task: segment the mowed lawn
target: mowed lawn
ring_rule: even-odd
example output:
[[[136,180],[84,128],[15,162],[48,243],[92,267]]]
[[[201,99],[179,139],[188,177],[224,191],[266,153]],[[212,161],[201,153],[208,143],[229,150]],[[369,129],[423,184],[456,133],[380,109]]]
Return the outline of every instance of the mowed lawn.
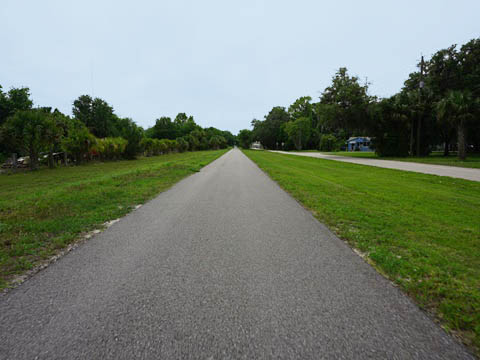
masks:
[[[433,153],[428,156],[418,157],[379,157],[373,152],[323,152],[321,153],[332,155],[338,155],[350,157],[367,158],[372,158],[380,160],[393,160],[411,162],[424,163],[429,164],[453,166],[471,168],[480,168],[480,154],[468,154],[466,160],[462,161],[454,154],[447,156],[448,157],[443,156],[443,153]]]
[[[327,160],[251,150],[244,153],[282,187],[313,212],[316,218],[357,249],[365,253],[369,261],[382,273],[389,277],[414,299],[423,308],[434,313],[446,329],[459,334],[468,345],[480,349],[480,183],[457,179],[386,169]]]
[[[126,161],[92,163],[80,166],[41,170],[10,175],[0,174],[0,289],[8,286],[10,280],[17,274],[21,274],[41,261],[50,257],[59,250],[78,238],[80,233],[102,227],[105,222],[125,215],[137,205],[145,202],[183,178],[197,171],[223,154],[228,150],[217,150],[165,155]]]

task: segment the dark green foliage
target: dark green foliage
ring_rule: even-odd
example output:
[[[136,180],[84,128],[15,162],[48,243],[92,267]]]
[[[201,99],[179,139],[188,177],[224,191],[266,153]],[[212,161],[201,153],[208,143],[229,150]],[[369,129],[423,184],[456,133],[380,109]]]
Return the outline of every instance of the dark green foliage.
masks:
[[[222,135],[221,136],[226,139],[227,145],[227,146],[232,147],[236,144],[236,137],[229,131],[222,131]]]
[[[246,149],[250,148],[250,147],[252,143],[252,131],[251,131],[247,129],[243,129],[238,133],[237,137],[239,144],[242,148]]]
[[[21,150],[16,147],[11,147],[12,142],[8,139],[2,138],[2,132],[5,133],[1,126],[6,122],[7,118],[14,115],[16,111],[23,110],[28,110],[32,108],[33,102],[30,98],[29,88],[24,87],[20,88],[12,88],[7,92],[3,92],[1,84],[0,87],[0,154],[4,154],[0,157],[4,158],[11,153],[18,152]]]
[[[294,143],[297,150],[301,150],[308,141],[310,137],[311,133],[311,120],[306,117],[300,117],[296,119],[288,122],[284,125],[284,129],[288,136]]]
[[[480,99],[474,99],[470,91],[457,91],[449,91],[444,98],[437,103],[437,115],[439,118],[446,119],[451,125],[457,129],[458,145],[458,155],[461,160],[465,160],[466,156],[466,130],[475,119],[474,115],[479,113],[480,103]]]
[[[263,146],[268,149],[278,149],[283,147],[283,145],[287,140],[287,136],[284,130],[284,125],[291,119],[284,107],[276,106],[265,117],[265,121],[256,120],[252,120],[253,132],[253,140],[259,140]]]
[[[86,160],[87,155],[92,147],[96,142],[96,138],[91,134],[83,122],[79,120],[74,118],[69,123],[67,128],[66,135],[62,141],[62,149],[74,158],[77,164],[79,164]]]
[[[175,133],[176,137],[182,137],[187,135],[199,127],[195,122],[193,116],[188,116],[184,113],[179,113],[175,118],[174,122],[173,123],[175,129]]]
[[[178,138],[177,140],[176,138],[177,144],[178,153],[179,152],[184,152],[188,150],[189,145],[187,141],[183,138]]]
[[[136,125],[130,118],[118,119],[120,136],[126,140],[127,142],[123,155],[126,159],[133,159],[144,150],[141,143],[144,136],[144,132],[142,128]]]
[[[134,159],[137,155],[144,154],[148,156],[191,150],[221,149],[235,144],[235,136],[228,131],[222,131],[212,127],[205,129],[196,124],[192,116],[188,116],[184,113],[179,113],[173,122],[168,116],[157,119],[156,124],[145,131],[128,118],[120,118],[115,114],[112,106],[102,99],[83,95],[77,98],[73,104],[73,120],[56,109],[52,112],[50,106],[31,110],[32,104],[28,88],[13,88],[5,94],[0,87],[0,160],[4,161],[13,152],[21,156],[29,154],[32,158],[31,167],[36,169],[38,157],[48,158],[49,167],[54,167],[54,152],[64,152],[63,159],[72,159],[76,164],[95,159],[103,160]]]
[[[409,151],[409,142],[408,119],[405,115],[401,113],[399,106],[400,96],[384,99],[377,103],[370,106],[371,127],[371,133],[373,136],[373,142],[376,152],[380,156],[407,156]]]
[[[0,126],[5,122],[8,117],[12,115],[18,110],[27,110],[32,108],[33,102],[30,98],[29,88],[24,87],[22,88],[11,88],[8,92],[4,93],[0,84]]]
[[[36,109],[32,110],[20,110],[8,118],[2,128],[2,140],[8,143],[9,148],[13,149],[17,149],[29,156],[30,167],[33,171],[38,165],[38,160],[41,152],[48,148],[50,139],[49,132],[53,126],[48,114],[41,109]]]
[[[99,98],[92,99],[89,95],[83,95],[74,101],[72,111],[74,116],[85,124],[91,133],[95,136],[100,138],[119,135],[118,124],[118,117],[114,116],[113,108],[105,101]]]
[[[128,143],[127,140],[121,137],[106,137],[108,138],[96,139],[92,146],[90,150],[91,154],[98,156],[102,160],[119,160],[125,157],[125,154]]]
[[[338,139],[334,148],[340,147],[347,139],[351,135],[355,132],[359,133],[366,132],[368,125],[368,108],[373,99],[367,94],[368,86],[360,84],[357,77],[348,75],[346,68],[340,68],[332,80],[331,86],[327,87],[322,95],[319,103],[311,103],[311,97],[307,96],[300,97],[288,108],[288,112],[282,107],[274,107],[263,121],[252,120],[253,132],[253,140],[257,140],[268,149],[318,149],[323,134],[333,134]],[[323,147],[332,148],[324,143]]]
[[[333,134],[322,134],[320,138],[319,145],[319,150],[322,151],[332,152],[333,151],[337,151],[340,149],[342,140],[339,141]]]
[[[162,117],[156,120],[155,125],[145,131],[145,136],[157,139],[170,139],[168,140],[182,139],[181,144],[177,144],[176,150],[180,151],[193,150],[191,151],[223,148],[228,145],[232,147],[235,143],[235,137],[228,131],[224,131],[211,127],[203,129],[195,123],[194,118],[183,113],[179,113],[173,122],[170,117]]]
[[[210,149],[218,150],[219,149],[223,149],[227,147],[227,143],[226,139],[222,136],[215,135],[211,137],[209,141],[209,145]]]
[[[181,136],[180,132],[175,123],[168,117],[162,117],[157,119],[152,131],[152,137],[158,139],[175,139],[179,136]]]
[[[320,100],[320,104],[330,105],[330,111],[324,114],[323,120],[331,127],[345,129],[348,137],[356,133],[363,133],[366,129],[368,114],[368,107],[372,99],[368,94],[368,84],[360,85],[358,77],[349,75],[346,68],[340,68],[332,79],[332,84],[324,90]]]
[[[358,76],[351,76],[345,67],[340,68],[333,77],[331,83],[323,92],[318,103],[311,103],[311,98],[307,96],[301,97],[288,107],[288,112],[282,107],[274,107],[263,121],[254,119],[251,123],[253,130],[251,140],[259,141],[266,149],[323,149],[321,150],[345,148],[347,139],[352,136],[368,136],[374,138],[373,143],[379,156],[425,156],[438,146],[444,146],[444,155],[448,156],[451,147],[459,149],[459,155],[463,160],[467,154],[462,150],[480,152],[480,110],[476,104],[480,96],[480,39],[473,39],[459,49],[454,45],[437,52],[428,60],[419,64],[420,71],[411,73],[399,93],[388,99],[379,99],[368,94],[368,83],[361,84]],[[458,111],[439,111],[445,108],[445,104],[453,101],[452,93],[464,95],[455,97]],[[298,119],[308,119],[302,123],[301,131],[297,123]],[[336,142],[331,138],[324,135],[331,135],[337,138]],[[459,122],[458,112],[464,120]]]

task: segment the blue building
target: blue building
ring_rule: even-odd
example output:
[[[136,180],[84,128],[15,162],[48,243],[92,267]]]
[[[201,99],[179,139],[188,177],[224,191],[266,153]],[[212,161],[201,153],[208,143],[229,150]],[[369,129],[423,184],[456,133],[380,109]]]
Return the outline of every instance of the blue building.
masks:
[[[371,147],[371,138],[369,137],[352,137],[347,140],[347,151],[372,151]]]

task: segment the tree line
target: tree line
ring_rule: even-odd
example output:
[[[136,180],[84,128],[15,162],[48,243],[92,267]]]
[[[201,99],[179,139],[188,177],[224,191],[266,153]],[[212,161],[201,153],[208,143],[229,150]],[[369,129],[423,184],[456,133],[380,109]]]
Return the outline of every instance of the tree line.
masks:
[[[468,152],[480,152],[480,38],[469,41],[460,47],[454,45],[438,51],[428,60],[422,59],[418,65],[418,70],[410,74],[403,87],[396,95],[386,98],[369,95],[369,83],[362,83],[357,76],[351,76],[345,68],[340,68],[333,77],[331,83],[322,93],[318,102],[312,102],[312,98],[308,96],[300,97],[287,108],[280,106],[275,107],[261,120],[254,119],[251,123],[252,130],[244,129],[239,132],[238,139],[240,146],[248,148],[253,141],[259,141],[266,149],[317,149],[323,151],[332,151],[344,149],[347,139],[353,136],[368,136],[372,138],[372,146],[379,156],[422,156],[427,155],[436,148],[441,148],[446,156],[453,150],[457,151],[459,158],[464,160]]]
[[[4,159],[13,154],[20,156],[28,156],[30,169],[36,169],[43,160],[51,167],[55,167],[58,162],[77,164],[93,160],[133,159],[140,155],[151,156],[165,153],[226,148],[235,144],[235,136],[228,131],[222,131],[212,127],[204,128],[195,123],[194,118],[180,112],[173,121],[170,117],[162,117],[156,120],[155,125],[145,130],[129,118],[122,118],[116,115],[112,106],[102,99],[83,94],[73,102],[72,116],[65,115],[58,110],[50,107],[34,107],[28,87],[13,88],[5,92],[0,85],[0,159]]]

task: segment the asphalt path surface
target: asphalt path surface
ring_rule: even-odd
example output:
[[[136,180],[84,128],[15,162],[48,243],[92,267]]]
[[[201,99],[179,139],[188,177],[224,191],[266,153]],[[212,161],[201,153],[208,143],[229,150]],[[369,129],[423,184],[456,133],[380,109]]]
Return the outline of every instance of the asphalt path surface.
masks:
[[[273,152],[294,155],[332,160],[378,167],[423,173],[427,174],[457,178],[474,181],[480,181],[480,169],[472,168],[466,168],[454,166],[438,165],[403,161],[385,160],[370,158],[360,158],[325,154],[318,152],[302,152],[270,151]]]
[[[237,149],[229,152],[197,173],[185,179],[62,258],[15,289],[0,297],[0,359],[252,359],[256,358],[339,359],[471,359],[465,348],[448,335],[405,296],[282,190]]]

